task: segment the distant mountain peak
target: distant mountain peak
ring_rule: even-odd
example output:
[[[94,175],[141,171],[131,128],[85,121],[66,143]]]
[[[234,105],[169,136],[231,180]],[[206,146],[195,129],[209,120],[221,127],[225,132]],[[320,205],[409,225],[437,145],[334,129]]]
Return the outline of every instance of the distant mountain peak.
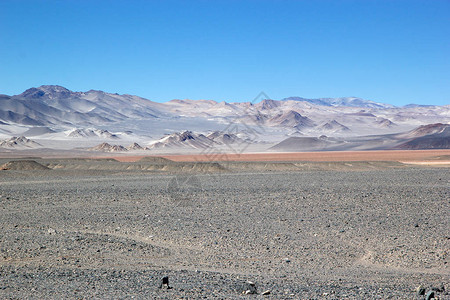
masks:
[[[409,132],[413,136],[421,136],[431,134],[439,133],[443,131],[450,126],[449,124],[437,123],[432,124],[422,125]]]
[[[299,129],[305,127],[310,127],[314,125],[313,121],[307,117],[303,116],[299,113],[293,110],[289,110],[289,111],[281,113],[278,114],[268,120],[268,123],[274,125],[274,126],[291,127]]]
[[[18,136],[14,136],[10,138],[5,140],[0,140],[0,148],[21,148],[25,147],[30,148],[42,146],[40,144],[23,136],[17,137]]]
[[[108,94],[105,92],[100,90],[96,90],[92,89],[84,93],[89,94],[89,93],[96,94]],[[117,95],[116,93],[115,95]]]
[[[160,139],[151,143],[147,149],[175,148],[185,147],[187,148],[204,149],[221,145],[240,144],[246,142],[236,134],[219,131],[215,131],[211,132],[206,135],[201,133],[197,133],[187,130],[179,132],[175,132]]]
[[[56,85],[41,85],[38,89],[48,92],[58,93],[65,92],[72,92],[66,88],[62,86]]]
[[[66,98],[71,96],[75,94],[75,93],[69,90],[64,87],[57,85],[43,85],[35,89],[34,87],[29,89],[18,95],[16,96],[18,97],[28,99],[36,99],[45,98],[49,99],[62,98]]]
[[[272,109],[281,106],[281,105],[280,101],[269,99],[265,99],[260,102],[256,104],[256,107],[263,110]]]
[[[79,138],[90,138],[94,137],[96,138],[100,137],[101,138],[112,139],[116,139],[120,138],[116,135],[111,133],[107,130],[91,128],[84,129],[82,128],[74,128],[74,129],[67,131],[66,134],[68,137]]]
[[[395,106],[388,104],[380,103],[356,97],[350,97],[330,98],[326,98],[310,99],[299,97],[290,97],[280,100],[283,101],[301,101],[306,102],[317,105],[328,106],[338,107],[339,106],[355,107],[372,108],[394,108]]]
[[[333,132],[335,133],[340,132],[347,132],[351,131],[348,127],[342,124],[335,120],[331,120],[331,121],[325,123],[319,126],[318,129],[322,131]]]
[[[93,151],[112,152],[125,152],[129,150],[127,149],[121,145],[112,145],[108,143],[104,142],[106,143],[103,143],[88,149],[88,150]]]
[[[421,126],[413,130],[408,133],[406,133],[406,137],[412,138],[401,144],[396,146],[395,149],[409,150],[428,149],[450,149],[450,124],[435,123]]]
[[[127,147],[125,148],[130,151],[131,150],[144,150],[144,148],[137,143],[135,142],[133,143]]]

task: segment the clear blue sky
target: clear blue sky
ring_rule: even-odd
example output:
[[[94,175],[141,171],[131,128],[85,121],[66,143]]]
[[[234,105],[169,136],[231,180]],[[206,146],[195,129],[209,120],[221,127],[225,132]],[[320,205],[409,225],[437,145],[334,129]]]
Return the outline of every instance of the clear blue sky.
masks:
[[[237,1],[233,0],[175,1],[124,1],[68,0],[54,1],[0,0],[0,93],[11,95],[20,93],[29,87],[47,84],[58,84],[75,91],[94,89],[112,92],[134,94],[161,102],[173,99],[213,99],[219,101],[250,101],[262,90],[274,99],[295,96],[314,98],[352,96],[398,105],[412,103],[450,105],[450,1],[438,0],[397,0],[375,1],[325,0],[295,1],[270,0]]]

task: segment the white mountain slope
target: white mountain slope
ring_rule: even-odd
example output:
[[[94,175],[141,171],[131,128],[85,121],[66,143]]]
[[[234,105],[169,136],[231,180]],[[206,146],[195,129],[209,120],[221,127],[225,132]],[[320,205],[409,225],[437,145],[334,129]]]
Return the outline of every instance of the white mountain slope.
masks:
[[[37,148],[42,146],[40,144],[23,136],[19,136],[21,137],[12,137],[8,139],[2,140],[0,140],[0,148],[17,149]]]
[[[144,150],[144,148],[137,143],[135,142],[125,148],[129,151],[133,151]]]
[[[167,149],[176,148],[185,148],[183,147],[198,149],[204,149],[212,146],[216,143],[211,139],[207,138],[205,135],[193,133],[192,131],[185,131],[173,133],[160,139],[149,144],[148,149],[154,149],[169,148]]]
[[[98,129],[92,128],[82,129],[84,128],[76,128],[65,132],[68,137],[77,138],[94,138],[113,139],[117,139],[120,137],[115,134],[111,133],[107,130]]]
[[[209,137],[211,131],[233,133],[237,135],[245,133],[253,143],[258,142],[278,143],[287,136],[315,137],[322,135],[353,138],[360,136],[394,134],[409,131],[419,126],[438,122],[445,124],[450,123],[450,105],[442,106],[409,105],[402,108],[354,97],[309,99],[297,97],[286,98],[280,101],[269,99],[256,103],[245,102],[237,103],[218,102],[211,100],[174,100],[163,103],[157,103],[137,96],[112,94],[101,91],[74,92],[60,86],[49,85],[29,89],[16,96],[0,95],[0,136],[6,138],[28,134],[45,147],[60,147],[66,149],[72,147],[90,147],[101,142],[119,137],[124,145],[135,142],[158,149],[184,148],[201,149],[212,146],[222,145],[231,138],[223,135],[219,138]],[[168,132],[176,133],[152,142],[155,138]],[[122,134],[131,130],[132,134]],[[102,128],[103,132],[95,128]]]
[[[317,137],[291,137],[284,140],[268,149],[270,151],[292,152],[307,151],[336,151],[375,150],[398,149],[450,149],[450,125],[438,123],[421,126],[413,130],[396,134],[381,135],[361,136],[350,138],[329,138],[325,136]]]
[[[318,105],[331,106],[343,106],[354,107],[375,108],[392,108],[396,106],[388,104],[380,103],[356,97],[327,98],[309,99],[298,97],[289,97],[282,100],[284,101],[288,100],[301,101],[306,102]]]
[[[244,139],[235,134],[230,133],[226,133],[219,131],[215,131],[206,135],[206,137],[210,139],[219,144],[223,144],[228,145],[237,143],[240,144],[250,141],[248,139]]]
[[[286,127],[300,129],[307,127],[312,127],[314,126],[314,122],[310,119],[306,117],[303,116],[297,112],[292,110],[289,110],[289,111],[278,114],[268,120],[267,119],[267,124],[273,126]]]
[[[391,121],[391,120],[380,117],[378,117],[375,123],[378,127],[383,128],[391,128],[395,126],[397,126],[398,125]]]
[[[128,149],[121,145],[112,145],[108,143],[103,143],[88,149],[90,151],[110,152],[127,152],[128,150]]]
[[[328,122],[327,122],[317,127],[317,130],[321,131],[325,133],[343,133],[351,131],[349,128],[340,123],[335,120],[333,120]]]
[[[191,148],[196,149],[219,148],[224,148],[221,146],[228,145],[232,145],[234,144],[241,145],[245,143],[253,143],[253,141],[246,139],[241,138],[237,135],[232,133],[226,133],[217,131],[211,132],[206,135],[199,133],[195,133],[191,131],[185,131],[173,133],[162,138],[149,144],[149,146],[145,149],[158,149]]]
[[[59,86],[42,86],[38,88],[32,88],[27,90],[21,94],[10,97],[7,96],[0,99],[0,119],[9,123],[16,123],[26,125],[45,126],[61,126],[76,125],[73,127],[82,127],[79,125],[106,124],[128,119],[151,118],[159,118],[167,115],[168,113],[160,110],[161,104],[135,96],[111,94],[100,91],[76,92],[71,91]]]

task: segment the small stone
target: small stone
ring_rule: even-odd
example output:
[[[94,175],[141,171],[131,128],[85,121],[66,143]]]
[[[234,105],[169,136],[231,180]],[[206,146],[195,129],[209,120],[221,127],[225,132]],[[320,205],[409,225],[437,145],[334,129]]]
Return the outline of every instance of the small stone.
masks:
[[[262,295],[269,295],[271,292],[271,290],[267,290],[263,292],[262,291]]]
[[[328,294],[330,293],[325,292],[321,295],[326,296],[330,295]]]
[[[168,276],[166,276],[162,278],[161,283],[159,287],[159,288],[163,288],[164,286],[168,289],[172,289],[171,288],[169,285],[169,280]]]
[[[56,230],[52,228],[49,228],[47,231],[47,233],[51,235],[51,234],[55,234],[56,232]]]
[[[427,300],[434,299],[435,299],[435,292],[433,291],[429,291],[426,295],[425,299]]]
[[[250,281],[246,281],[248,282],[243,283],[238,286],[239,291],[243,294],[247,294],[245,295],[252,294],[257,294],[257,289],[255,283]]]
[[[445,291],[445,288],[442,286],[441,288],[437,287],[432,287],[431,290],[439,293]]]
[[[290,263],[291,262],[290,259],[286,258],[283,260],[287,263]]]
[[[424,295],[425,293],[425,289],[421,284],[420,286],[416,288],[417,295]]]
[[[416,223],[414,226],[415,227],[419,227],[419,224]]]

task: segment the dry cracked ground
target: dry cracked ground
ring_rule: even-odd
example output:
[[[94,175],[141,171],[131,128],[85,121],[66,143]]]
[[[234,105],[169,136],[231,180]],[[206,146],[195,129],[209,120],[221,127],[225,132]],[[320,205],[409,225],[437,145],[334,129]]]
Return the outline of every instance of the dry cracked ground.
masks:
[[[9,170],[0,172],[0,299],[93,299],[153,299],[243,298],[248,299],[422,299],[434,293],[435,298],[449,299],[450,199],[449,168],[423,168],[409,167],[371,170],[341,171],[337,170],[295,171],[221,172],[213,174],[167,174],[153,171],[35,170]],[[170,288],[159,288],[162,278],[168,276]],[[418,286],[424,287],[420,293],[415,290]]]

